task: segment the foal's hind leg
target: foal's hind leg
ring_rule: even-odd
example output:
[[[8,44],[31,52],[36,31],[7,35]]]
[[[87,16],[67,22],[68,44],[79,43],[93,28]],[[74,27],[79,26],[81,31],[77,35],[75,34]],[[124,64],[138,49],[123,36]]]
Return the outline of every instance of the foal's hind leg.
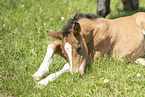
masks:
[[[32,77],[36,80],[41,80],[39,79],[43,77],[41,76],[48,74],[49,72],[49,68],[52,61],[53,56],[56,51],[59,46],[60,48],[61,42],[59,41],[56,41],[52,42],[52,43],[48,45],[47,51],[44,59],[41,65],[40,66],[40,67],[36,73],[35,74],[34,73]],[[57,52],[59,52],[58,50]]]

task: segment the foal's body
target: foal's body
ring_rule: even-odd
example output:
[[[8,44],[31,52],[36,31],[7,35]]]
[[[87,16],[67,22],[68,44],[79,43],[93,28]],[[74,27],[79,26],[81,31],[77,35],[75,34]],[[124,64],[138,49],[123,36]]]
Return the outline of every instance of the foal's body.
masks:
[[[139,28],[137,24],[136,23],[136,16],[138,16],[138,14],[135,14],[133,18],[129,16],[128,17],[120,18],[114,20],[102,19],[98,19],[95,21],[93,22],[97,23],[95,24],[100,26],[101,27],[96,27],[96,29],[100,29],[100,31],[97,30],[97,33],[94,29],[94,38],[95,39],[91,40],[94,45],[94,46],[93,50],[98,51],[96,52],[100,51],[100,57],[106,54],[110,56],[111,55],[120,56],[118,57],[123,56],[129,59],[129,60],[133,60],[141,56],[143,56],[144,52],[144,40],[143,29]],[[88,49],[91,48],[89,49],[91,50],[87,50],[91,52],[92,44],[88,44]],[[79,20],[82,21],[83,21],[83,19]],[[90,41],[89,43],[91,43]],[[102,33],[103,32],[105,33]]]
[[[56,73],[50,75],[46,78],[37,83],[43,85],[47,86],[48,82],[53,80],[58,77],[61,73],[70,71],[71,72],[76,72],[82,74],[84,73],[84,69],[87,62],[88,63],[99,57],[101,57],[106,54],[109,56],[114,55],[112,56],[117,56],[118,58],[123,57],[127,58],[129,61],[132,60],[136,60],[145,65],[145,61],[142,59],[137,59],[140,57],[144,55],[145,47],[145,42],[143,33],[145,29],[145,13],[141,12],[143,13],[137,13],[131,16],[124,17],[112,20],[101,18],[94,19],[94,16],[87,18],[80,18],[73,21],[71,27],[66,27],[63,33],[54,32],[48,31],[48,32],[51,36],[62,40],[62,44],[60,41],[56,41],[48,45],[47,52],[42,64],[41,65],[39,69],[33,76],[38,81],[41,77],[49,72],[49,67],[51,63],[54,54],[58,54],[65,58],[65,59],[69,62],[65,64],[63,69]],[[78,18],[77,14],[74,18]]]

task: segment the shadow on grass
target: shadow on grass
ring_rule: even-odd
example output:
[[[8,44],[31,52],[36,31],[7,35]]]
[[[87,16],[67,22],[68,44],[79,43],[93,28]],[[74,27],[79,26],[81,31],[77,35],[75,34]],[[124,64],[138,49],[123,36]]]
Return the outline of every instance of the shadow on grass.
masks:
[[[120,9],[117,9],[117,13],[118,11],[117,15],[115,14],[112,13],[114,12],[110,13],[110,15],[108,17],[109,19],[113,19],[126,16],[129,16],[138,12],[145,12],[145,8],[141,7],[137,10],[135,11],[124,11]]]

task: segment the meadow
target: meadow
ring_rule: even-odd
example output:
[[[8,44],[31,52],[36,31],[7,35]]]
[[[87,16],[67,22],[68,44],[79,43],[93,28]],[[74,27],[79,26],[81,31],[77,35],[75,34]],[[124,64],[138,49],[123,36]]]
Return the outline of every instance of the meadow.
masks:
[[[112,58],[104,57],[96,60],[91,66],[86,68],[85,73],[82,78],[77,74],[72,75],[68,72],[63,74],[57,79],[55,81],[51,82],[47,86],[42,89],[37,88],[37,82],[33,80],[32,76],[38,69],[44,58],[47,48],[48,44],[56,40],[49,36],[45,31],[47,29],[54,31],[60,31],[66,23],[68,19],[73,17],[77,12],[85,13],[89,13],[96,14],[97,4],[97,0],[0,0],[0,97],[51,97],[55,96],[60,97],[70,96],[75,97],[118,97],[122,96],[127,97],[145,97],[145,67],[139,64],[132,62],[128,63],[123,61]],[[140,8],[136,11],[122,11],[122,4],[120,0],[111,0],[111,13],[105,18],[113,19],[119,17],[130,15],[139,11],[145,12],[145,5],[144,0],[140,0]],[[63,66],[66,62],[61,56],[55,55],[51,66],[50,67],[50,74],[59,71]],[[61,19],[63,16],[64,20]]]

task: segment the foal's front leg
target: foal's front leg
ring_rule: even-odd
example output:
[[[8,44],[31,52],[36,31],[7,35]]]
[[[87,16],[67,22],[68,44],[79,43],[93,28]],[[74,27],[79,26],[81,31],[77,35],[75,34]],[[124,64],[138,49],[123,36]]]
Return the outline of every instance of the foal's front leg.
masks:
[[[43,87],[48,85],[48,83],[53,81],[54,80],[60,75],[63,73],[68,72],[70,70],[69,63],[66,63],[63,68],[64,69],[62,69],[59,71],[55,73],[51,74],[44,79],[42,79],[42,80],[38,82],[38,86],[39,88],[43,88]]]
[[[35,74],[34,73],[32,77],[36,80],[40,80],[43,76],[49,73],[49,68],[52,61],[53,56],[56,51],[58,48],[59,46],[60,48],[61,42],[59,41],[56,41],[52,42],[52,43],[48,45],[47,51],[44,59],[41,65],[40,66],[40,67],[36,73]],[[58,50],[57,52],[59,52]]]

